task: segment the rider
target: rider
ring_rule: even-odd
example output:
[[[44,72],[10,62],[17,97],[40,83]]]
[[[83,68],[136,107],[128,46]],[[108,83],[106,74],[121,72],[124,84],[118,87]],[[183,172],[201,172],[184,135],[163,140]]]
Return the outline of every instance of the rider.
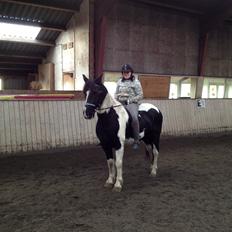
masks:
[[[124,64],[126,65],[123,65],[121,70],[122,74],[122,76],[117,83],[116,91],[115,93],[115,97],[118,101],[122,103],[129,112],[132,118],[132,125],[134,141],[132,148],[135,150],[139,148],[139,128],[138,111],[139,99],[140,101],[143,97],[143,92],[142,87],[140,82],[133,74],[134,72],[132,68],[129,64]]]

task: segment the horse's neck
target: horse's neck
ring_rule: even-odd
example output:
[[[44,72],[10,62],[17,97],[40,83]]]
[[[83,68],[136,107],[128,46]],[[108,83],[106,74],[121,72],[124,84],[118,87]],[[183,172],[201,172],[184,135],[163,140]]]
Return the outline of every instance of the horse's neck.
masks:
[[[117,115],[116,118],[120,121],[121,125],[128,122],[129,116],[126,110],[122,104],[116,100],[108,93],[105,98],[101,106],[101,110],[97,110],[99,120],[105,123],[107,120],[107,119],[111,121],[111,123],[113,122],[112,119],[114,119],[114,116]],[[113,106],[113,110],[111,112],[111,110]],[[125,125],[124,130],[126,127]]]
[[[115,100],[108,92],[101,106],[101,110],[98,111],[99,114],[106,113],[108,113],[110,109],[110,107],[115,106],[121,104]]]

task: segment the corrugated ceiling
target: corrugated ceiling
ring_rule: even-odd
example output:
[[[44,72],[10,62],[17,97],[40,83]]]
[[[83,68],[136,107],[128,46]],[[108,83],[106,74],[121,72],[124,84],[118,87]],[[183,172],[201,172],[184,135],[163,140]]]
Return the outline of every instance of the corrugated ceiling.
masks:
[[[24,0],[20,1],[4,0],[0,0],[0,22],[7,22],[31,25],[38,25],[42,27],[42,29],[38,35],[36,39],[41,42],[45,42],[47,44],[55,44],[55,41],[61,32],[65,30],[67,24],[75,12],[78,12],[81,4],[82,0],[54,0],[50,1],[42,0],[36,0],[28,1]],[[0,40],[0,73],[3,73],[7,71],[7,65],[11,71],[13,62],[16,71],[17,67],[17,58],[19,62],[18,68],[21,68],[21,59],[31,59],[37,57],[36,62],[40,64],[42,60],[41,58],[46,56],[47,51],[49,50],[51,46],[45,45],[42,43],[33,44],[29,43],[24,43],[12,41],[6,41]],[[31,67],[31,71],[35,71],[34,64]]]

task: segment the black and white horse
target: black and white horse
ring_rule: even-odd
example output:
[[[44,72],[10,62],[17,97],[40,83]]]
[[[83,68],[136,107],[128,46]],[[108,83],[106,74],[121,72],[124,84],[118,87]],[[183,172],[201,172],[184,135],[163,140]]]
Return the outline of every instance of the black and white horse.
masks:
[[[113,187],[113,191],[121,191],[123,183],[123,170],[122,172],[125,139],[132,137],[132,130],[130,124],[131,119],[129,114],[122,104],[115,100],[108,92],[106,88],[102,83],[102,78],[100,77],[93,81],[88,79],[84,74],[83,76],[85,83],[83,91],[85,95],[86,99],[84,114],[85,119],[92,119],[97,111],[98,118],[96,128],[96,133],[102,147],[106,155],[109,172],[109,176],[105,183],[105,187]],[[163,119],[162,114],[157,107],[148,103],[142,103],[139,107],[140,135],[142,141],[144,142],[146,150],[146,154],[151,157],[151,169],[150,176],[156,176],[157,166],[157,162],[159,151],[159,142]],[[115,150],[115,158],[114,160],[113,149]]]

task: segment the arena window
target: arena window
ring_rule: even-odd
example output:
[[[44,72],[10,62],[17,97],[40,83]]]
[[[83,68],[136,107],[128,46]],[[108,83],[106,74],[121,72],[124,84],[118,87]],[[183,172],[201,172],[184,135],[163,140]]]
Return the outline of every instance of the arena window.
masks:
[[[232,98],[232,86],[231,84],[228,88],[228,98]]]
[[[204,81],[203,89],[202,94],[202,98],[228,98],[228,89],[229,85],[227,84],[227,80],[224,78],[205,78]]]
[[[178,88],[177,84],[173,83],[170,84],[169,98],[172,99],[177,99],[178,93]]]

